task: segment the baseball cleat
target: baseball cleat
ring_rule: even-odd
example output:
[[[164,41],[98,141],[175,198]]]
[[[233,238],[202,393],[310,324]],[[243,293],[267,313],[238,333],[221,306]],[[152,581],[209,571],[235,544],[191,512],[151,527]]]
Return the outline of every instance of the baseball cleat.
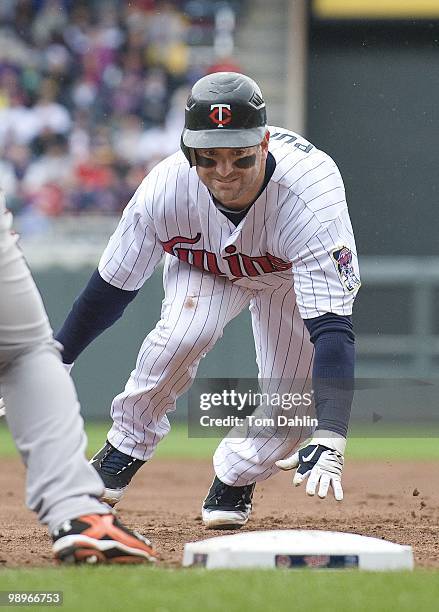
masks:
[[[224,483],[215,476],[214,480],[202,507],[202,520],[207,529],[239,529],[247,523],[252,509],[252,499],[255,486],[255,483],[244,486],[231,486]]]
[[[53,533],[53,551],[56,559],[62,563],[71,564],[132,564],[157,561],[158,555],[154,550],[150,541],[134,531],[128,529],[112,514],[92,514],[65,521],[60,528]]]
[[[137,471],[145,462],[125,454],[115,448],[107,441],[105,445],[94,455],[90,462],[104,482],[105,488],[104,493],[101,500],[112,506],[119,502],[132,478]]]

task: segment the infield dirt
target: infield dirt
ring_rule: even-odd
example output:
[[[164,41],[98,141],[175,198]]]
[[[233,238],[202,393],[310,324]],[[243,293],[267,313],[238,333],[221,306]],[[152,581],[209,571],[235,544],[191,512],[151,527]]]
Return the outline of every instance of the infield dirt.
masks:
[[[414,546],[416,567],[439,567],[439,490],[437,486],[437,462],[375,461],[353,461],[347,461],[344,473],[345,500],[339,504],[333,499],[322,500],[306,497],[303,485],[296,489],[290,484],[293,472],[279,474],[269,480],[257,485],[254,500],[254,512],[246,530],[291,529],[321,529],[356,533]],[[206,531],[201,523],[200,506],[213,478],[211,464],[205,460],[185,460],[155,459],[142,469],[131,483],[128,493],[118,506],[119,514],[124,522],[152,539],[161,555],[163,567],[176,567],[181,564],[184,543],[232,532]],[[0,510],[0,567],[53,566],[50,540],[45,529],[39,525],[35,517],[24,505],[24,485],[25,471],[18,459],[2,459],[0,478],[1,503]]]

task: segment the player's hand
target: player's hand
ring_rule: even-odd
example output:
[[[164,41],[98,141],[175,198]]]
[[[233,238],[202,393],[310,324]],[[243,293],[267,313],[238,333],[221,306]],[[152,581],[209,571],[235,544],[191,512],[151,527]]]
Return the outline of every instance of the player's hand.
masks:
[[[306,493],[312,497],[317,493],[320,498],[326,498],[330,486],[332,486],[335,499],[340,502],[343,498],[343,491],[341,482],[341,478],[344,460],[340,445],[334,445],[331,440],[319,438],[313,438],[306,446],[299,450],[290,457],[284,460],[277,461],[276,465],[283,470],[297,469],[293,479],[293,485],[298,486],[307,478]],[[328,443],[332,446],[339,446],[339,450],[327,446]]]

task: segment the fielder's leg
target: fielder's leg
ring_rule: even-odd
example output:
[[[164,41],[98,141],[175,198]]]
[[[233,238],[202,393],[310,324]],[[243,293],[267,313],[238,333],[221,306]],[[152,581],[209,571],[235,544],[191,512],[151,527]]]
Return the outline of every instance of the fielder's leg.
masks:
[[[11,215],[6,212],[3,199],[0,193],[0,381],[8,408],[7,417],[11,432],[27,467],[26,497],[28,506],[37,513],[40,520],[48,526],[54,541],[53,549],[57,560],[74,563],[136,563],[156,560],[156,555],[149,541],[122,525],[97,498],[103,490],[103,483],[87,462],[84,454],[86,441],[75,391],[71,379],[63,368],[59,354],[52,340],[52,334],[42,302],[22,255],[10,233]]]
[[[68,518],[86,513],[104,512],[105,508],[96,499],[102,491],[102,483],[87,463],[84,454],[86,440],[72,381],[62,366],[59,354],[54,345],[50,328],[41,299],[22,256],[9,232],[5,230],[0,233],[0,377],[2,392],[8,409],[7,420],[13,437],[27,467],[27,505],[36,512],[40,520],[52,529]]]

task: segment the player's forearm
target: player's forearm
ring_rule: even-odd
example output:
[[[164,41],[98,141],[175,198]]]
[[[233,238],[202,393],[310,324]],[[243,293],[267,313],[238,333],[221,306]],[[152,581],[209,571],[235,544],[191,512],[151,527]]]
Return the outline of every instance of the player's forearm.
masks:
[[[63,363],[73,363],[77,357],[92,341],[121,317],[126,307],[137,295],[138,291],[125,291],[117,288],[104,281],[96,270],[85,288],[75,301],[62,327],[55,337],[63,346]]]
[[[313,381],[314,397],[319,430],[325,430],[346,437],[349,423],[354,388],[355,340],[350,317],[340,316],[328,313],[320,317],[305,321],[315,348],[313,371]]]

